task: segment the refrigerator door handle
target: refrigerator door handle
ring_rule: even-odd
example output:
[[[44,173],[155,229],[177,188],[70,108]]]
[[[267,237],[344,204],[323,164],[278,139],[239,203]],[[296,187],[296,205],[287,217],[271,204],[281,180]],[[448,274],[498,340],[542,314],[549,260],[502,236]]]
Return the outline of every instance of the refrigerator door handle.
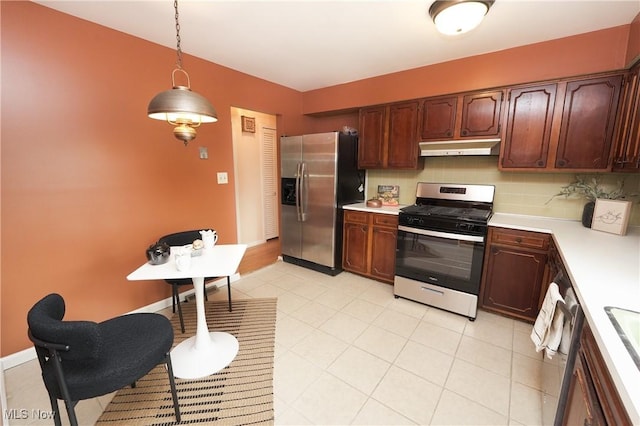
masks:
[[[300,195],[299,200],[300,207],[299,220],[305,223],[306,219],[306,215],[307,193],[307,183],[305,175],[306,173],[306,163],[302,161],[300,168],[300,188],[301,190],[299,194]]]
[[[296,163],[295,188],[296,210],[297,221],[301,221],[301,163]]]

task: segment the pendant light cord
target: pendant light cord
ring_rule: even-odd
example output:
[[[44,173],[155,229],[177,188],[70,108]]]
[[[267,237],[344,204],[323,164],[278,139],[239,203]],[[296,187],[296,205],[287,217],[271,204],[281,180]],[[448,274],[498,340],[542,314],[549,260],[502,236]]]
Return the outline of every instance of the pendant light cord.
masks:
[[[182,70],[182,54],[181,47],[180,28],[179,19],[178,4],[178,0],[174,0],[175,18],[176,35],[177,45],[177,60],[176,65],[178,69]]]

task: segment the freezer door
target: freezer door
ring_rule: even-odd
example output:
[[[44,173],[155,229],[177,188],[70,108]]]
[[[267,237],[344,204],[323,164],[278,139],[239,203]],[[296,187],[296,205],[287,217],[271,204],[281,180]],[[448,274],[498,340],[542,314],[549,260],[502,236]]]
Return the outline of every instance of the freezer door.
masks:
[[[281,156],[281,178],[295,178],[298,165],[302,160],[302,136],[287,136],[281,138],[280,150]]]
[[[281,248],[282,254],[299,259],[302,258],[302,222],[298,220],[298,216],[297,207],[294,205],[281,205]]]
[[[282,254],[300,259],[302,256],[302,223],[300,220],[300,207],[301,198],[298,193],[300,181],[299,171],[301,166],[302,158],[302,136],[293,136],[291,137],[282,137],[280,146],[281,158],[281,176],[283,184],[283,196],[285,190],[294,192],[289,198],[293,203],[286,200],[282,200],[281,211],[281,216],[280,237]]]
[[[302,218],[302,259],[333,268],[336,267],[335,262],[336,238],[335,234],[336,218],[336,195],[337,149],[338,133],[333,133],[303,135],[303,149],[301,191],[300,197]],[[285,222],[285,226],[290,226],[289,222]]]

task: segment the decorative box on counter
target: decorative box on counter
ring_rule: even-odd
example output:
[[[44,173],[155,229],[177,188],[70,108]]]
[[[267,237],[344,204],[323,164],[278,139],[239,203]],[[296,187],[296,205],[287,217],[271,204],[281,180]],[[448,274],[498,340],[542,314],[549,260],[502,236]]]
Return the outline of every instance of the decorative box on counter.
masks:
[[[383,206],[399,206],[399,185],[378,185],[378,198],[381,202]]]

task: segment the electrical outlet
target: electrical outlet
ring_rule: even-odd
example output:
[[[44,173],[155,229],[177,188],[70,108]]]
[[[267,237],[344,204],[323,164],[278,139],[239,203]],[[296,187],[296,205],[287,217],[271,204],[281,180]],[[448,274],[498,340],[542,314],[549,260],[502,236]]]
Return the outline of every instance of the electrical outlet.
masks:
[[[228,182],[228,176],[227,172],[217,172],[217,183],[220,184],[227,184]]]

